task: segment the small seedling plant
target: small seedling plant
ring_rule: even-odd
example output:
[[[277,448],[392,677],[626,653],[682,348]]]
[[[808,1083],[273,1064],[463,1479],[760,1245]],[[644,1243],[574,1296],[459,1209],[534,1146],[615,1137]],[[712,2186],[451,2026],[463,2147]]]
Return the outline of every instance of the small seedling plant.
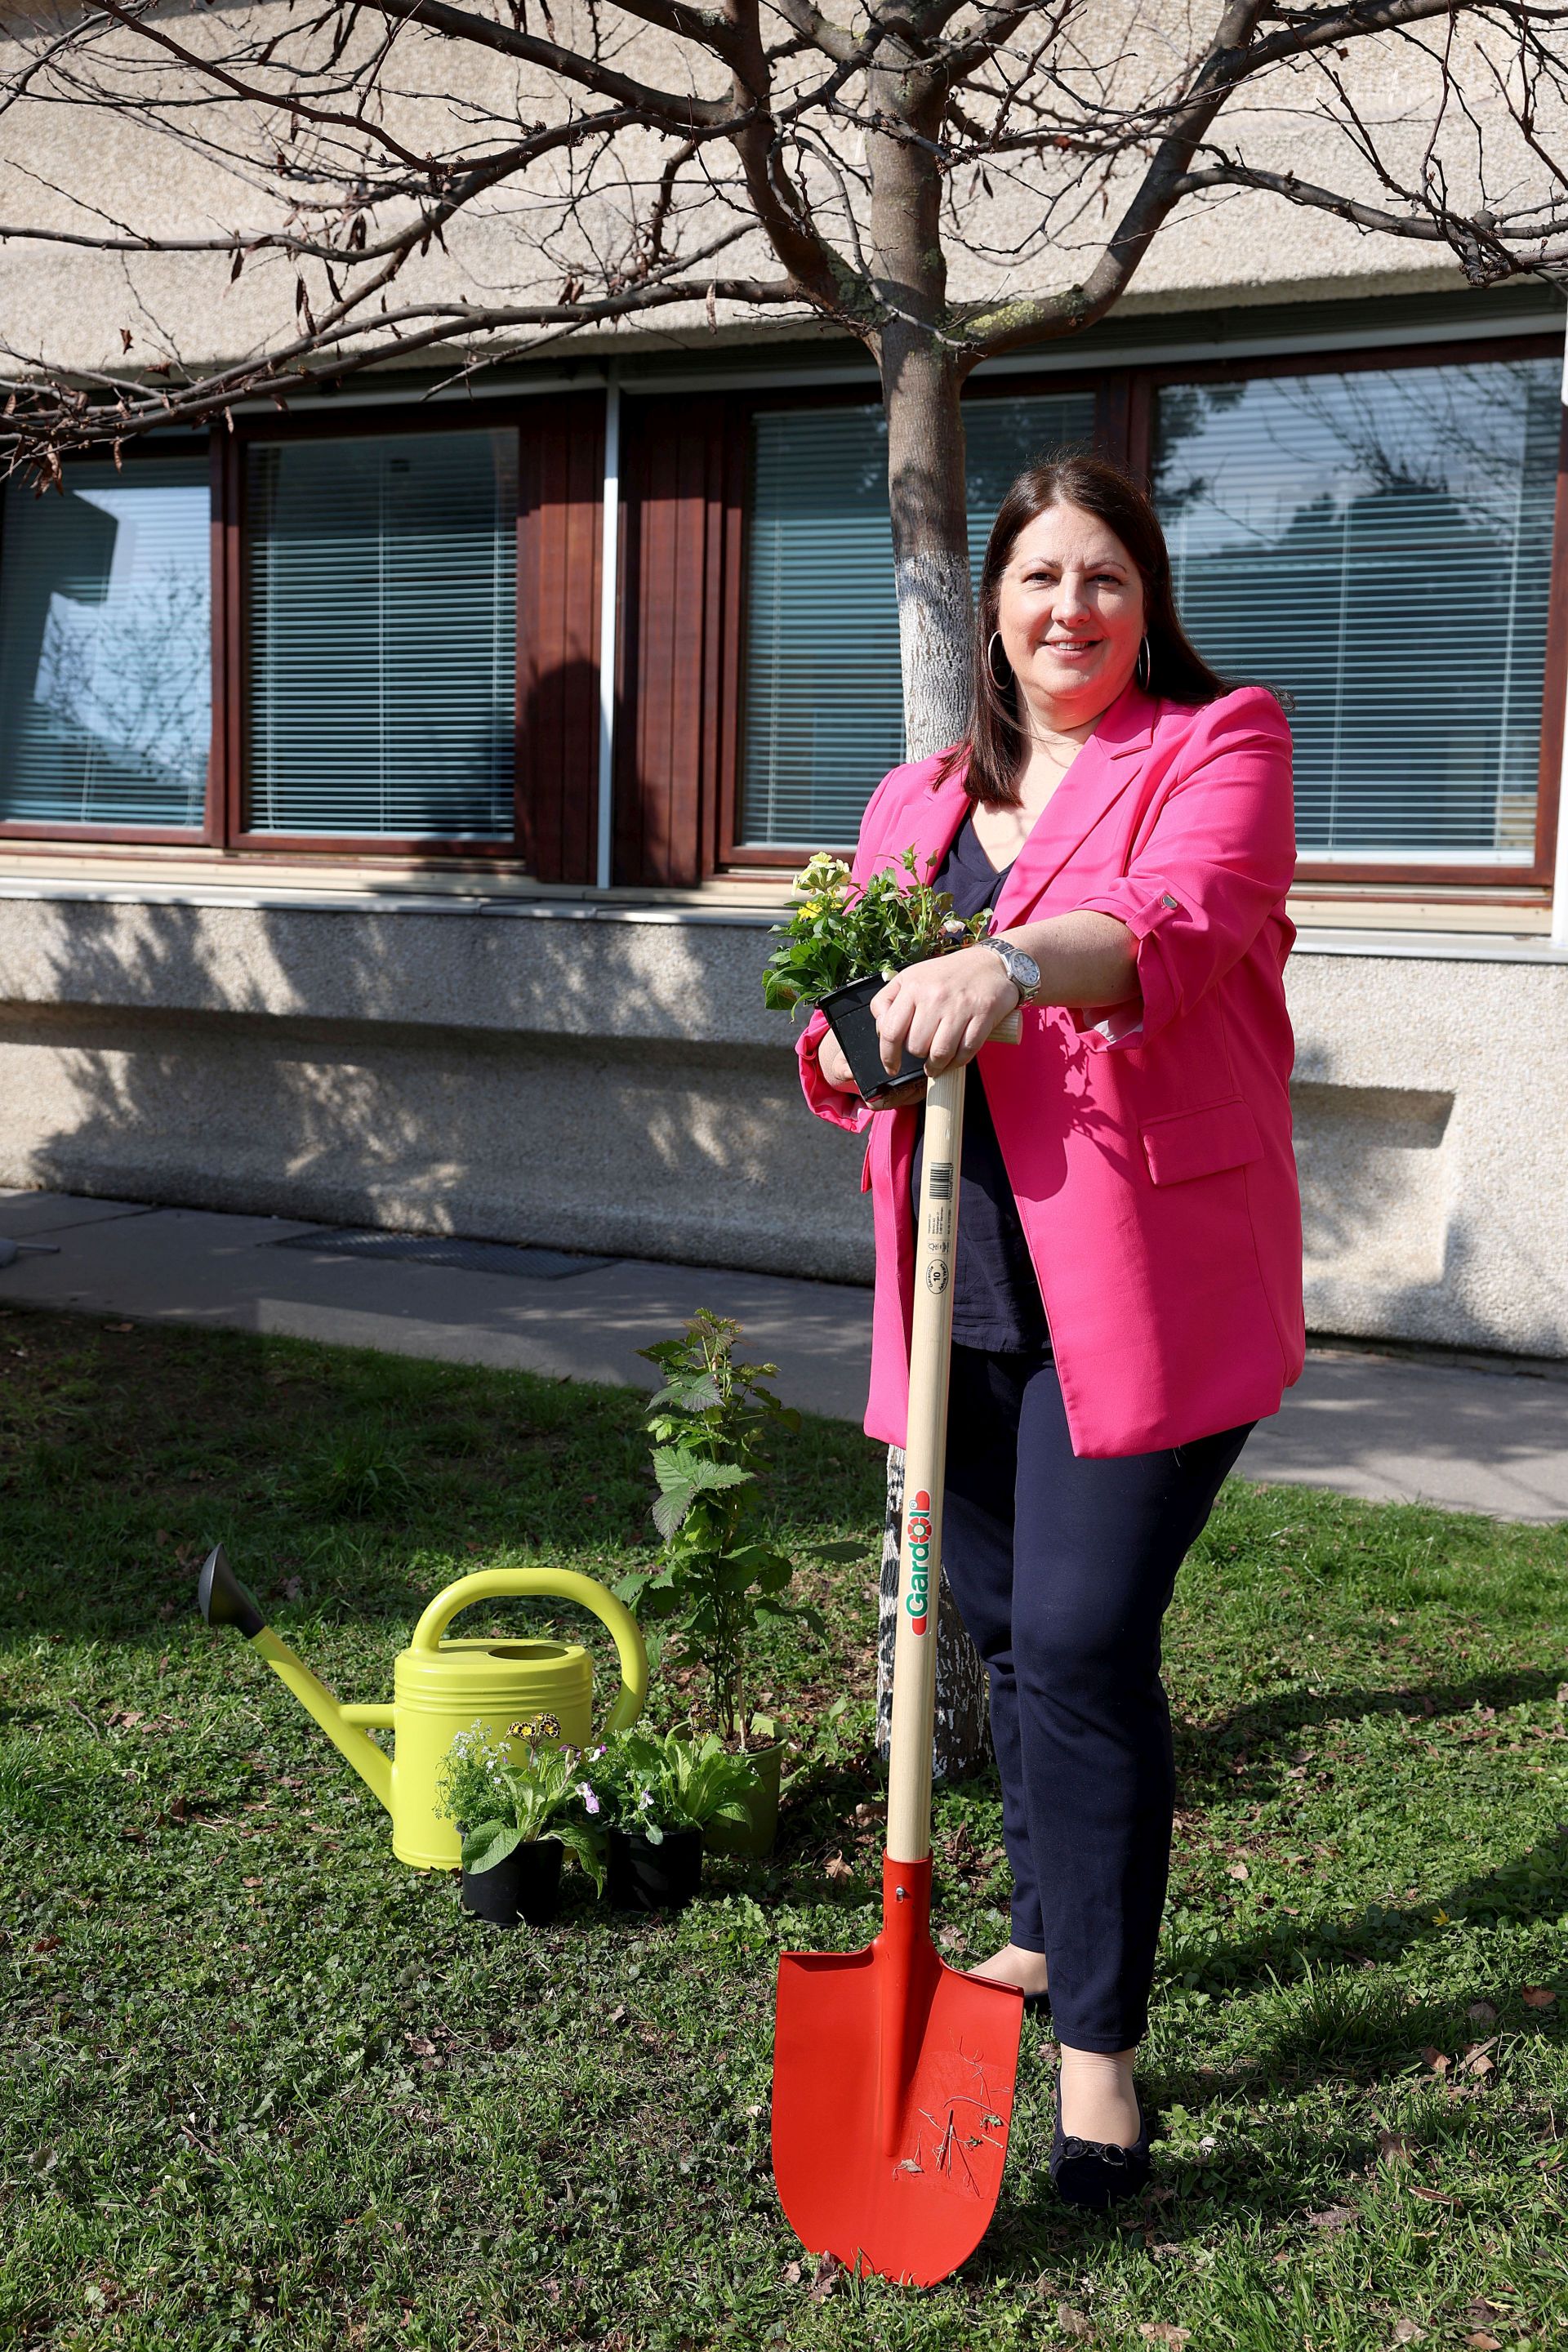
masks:
[[[764,1003],[772,1010],[811,1009],[835,990],[877,974],[888,980],[908,966],[973,943],[987,935],[993,919],[989,909],[966,919],[956,917],[952,898],[921,877],[915,850],[906,849],[895,869],[878,872],[861,888],[855,884],[848,866],[827,852],[817,852],[794,881],[790,920],[773,930],[780,943],[770,956],[763,981]]]
[[[552,1717],[511,1726],[512,1738],[523,1742],[521,1750],[495,1738],[481,1722],[455,1737],[437,1783],[437,1807],[459,1830],[463,1869],[471,1875],[496,1867],[521,1844],[555,1838],[602,1891],[604,1877],[602,1837],[593,1817],[599,1809],[580,1750],[558,1743],[559,1723]]]
[[[739,1325],[704,1312],[693,1318],[682,1336],[641,1351],[665,1376],[665,1385],[651,1400],[647,1423],[658,1494],[652,1516],[662,1544],[652,1563],[634,1569],[616,1589],[643,1622],[661,1627],[707,1675],[712,1725],[726,1744],[746,1743],[745,1681],[748,1647],[759,1625],[790,1621],[820,1636],[823,1623],[816,1608],[790,1597],[797,1561],[771,1538],[763,1482],[778,1435],[799,1427],[799,1416],[763,1385],[777,1367],[735,1361]],[[803,1548],[803,1556],[824,1561],[859,1556],[853,1544],[821,1543]]]
[[[642,1836],[656,1846],[671,1833],[685,1829],[704,1830],[719,1820],[744,1827],[751,1822],[750,1801],[759,1791],[758,1771],[748,1757],[728,1750],[714,1733],[693,1738],[674,1730],[660,1736],[635,1727],[614,1736],[587,1759],[587,1770],[603,1826]]]

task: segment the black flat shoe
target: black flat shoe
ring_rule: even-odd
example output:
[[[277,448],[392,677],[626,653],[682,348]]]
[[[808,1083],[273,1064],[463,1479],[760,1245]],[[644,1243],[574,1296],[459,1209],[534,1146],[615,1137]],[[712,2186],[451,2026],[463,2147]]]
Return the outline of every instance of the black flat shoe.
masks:
[[[1103,2210],[1143,2189],[1151,2175],[1151,2154],[1148,2127],[1140,2102],[1140,2136],[1131,2147],[1064,2135],[1061,2118],[1061,2085],[1058,2073],[1049,2175],[1054,2187],[1065,2202],[1090,2210]]]

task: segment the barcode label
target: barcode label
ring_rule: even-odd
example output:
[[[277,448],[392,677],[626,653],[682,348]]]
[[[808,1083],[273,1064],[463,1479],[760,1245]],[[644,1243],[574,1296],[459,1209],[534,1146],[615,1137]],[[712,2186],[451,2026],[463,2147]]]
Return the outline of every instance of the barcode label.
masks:
[[[952,1199],[953,1170],[952,1162],[932,1163],[930,1169],[930,1189],[933,1200],[947,1201]]]

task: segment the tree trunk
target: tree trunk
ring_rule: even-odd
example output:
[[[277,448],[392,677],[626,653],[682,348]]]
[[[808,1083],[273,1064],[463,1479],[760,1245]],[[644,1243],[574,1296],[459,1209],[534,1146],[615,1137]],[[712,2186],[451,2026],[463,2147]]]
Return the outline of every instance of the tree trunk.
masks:
[[[944,335],[945,273],[940,215],[941,186],[931,145],[877,133],[867,142],[872,173],[871,226],[885,315],[879,340],[889,439],[889,486],[900,635],[906,757],[920,759],[961,740],[970,725],[969,664],[973,621],[960,364]],[[938,1780],[959,1777],[990,1760],[986,1677],[943,1581],[940,1585],[934,1766]],[[888,1755],[902,1516],[903,1454],[890,1448],[879,1619],[877,1737],[879,1753]],[[906,77],[877,76],[873,101],[930,141],[940,120],[940,105],[928,124],[921,93]]]

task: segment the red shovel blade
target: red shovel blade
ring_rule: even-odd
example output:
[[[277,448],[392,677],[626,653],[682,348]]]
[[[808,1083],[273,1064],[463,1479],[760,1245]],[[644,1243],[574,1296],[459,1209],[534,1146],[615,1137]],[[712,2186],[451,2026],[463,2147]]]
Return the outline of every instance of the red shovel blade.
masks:
[[[780,1958],[772,2119],[774,2179],[785,2214],[808,2252],[832,2252],[847,2267],[922,2287],[944,2279],[974,2251],[989,2225],[1000,2189],[1013,2105],[1023,2007],[1021,1993],[956,1972],[939,1960],[929,1936],[930,1860],[918,1864],[884,1864],[884,1930],[868,1948],[847,1954],[784,1954]]]

